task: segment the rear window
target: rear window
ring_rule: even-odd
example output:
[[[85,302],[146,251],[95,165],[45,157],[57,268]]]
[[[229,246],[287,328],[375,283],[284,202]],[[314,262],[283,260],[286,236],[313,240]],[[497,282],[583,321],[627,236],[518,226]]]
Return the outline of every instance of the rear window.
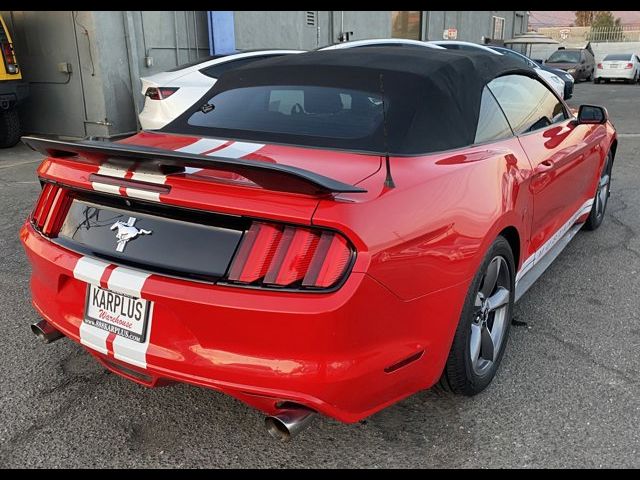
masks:
[[[630,61],[632,57],[632,54],[610,54],[605,56],[603,61]]]
[[[547,61],[549,63],[579,63],[581,58],[580,51],[576,51],[558,50],[549,57]]]
[[[205,101],[201,107],[187,119],[187,124],[201,132],[217,136],[238,136],[243,137],[258,132],[275,135],[274,140],[288,143],[302,140],[301,143],[315,145],[314,138],[345,140],[355,140],[368,138],[374,135],[381,125],[383,119],[382,100],[380,96],[360,91],[331,87],[311,85],[281,86],[269,85],[233,89],[223,91]],[[362,145],[351,145],[362,148],[369,143],[363,141]]]

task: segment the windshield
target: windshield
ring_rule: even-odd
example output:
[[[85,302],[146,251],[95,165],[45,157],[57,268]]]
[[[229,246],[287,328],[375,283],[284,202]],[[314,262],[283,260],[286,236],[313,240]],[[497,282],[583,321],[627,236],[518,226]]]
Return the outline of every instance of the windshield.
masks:
[[[603,61],[630,61],[632,56],[631,54],[608,54],[610,55],[606,55]]]
[[[560,50],[555,52],[548,58],[547,63],[580,63],[580,51],[574,51]]]
[[[250,138],[257,132],[268,134],[276,134],[284,143],[297,142],[314,146],[326,143],[326,139],[345,140],[358,144],[352,147],[363,148],[367,144],[364,140],[374,135],[383,122],[382,99],[379,95],[348,89],[311,85],[284,86],[280,85],[268,85],[232,89],[223,91],[201,102],[201,107],[188,117],[186,124],[208,135]],[[325,140],[319,144],[313,138],[321,138]]]

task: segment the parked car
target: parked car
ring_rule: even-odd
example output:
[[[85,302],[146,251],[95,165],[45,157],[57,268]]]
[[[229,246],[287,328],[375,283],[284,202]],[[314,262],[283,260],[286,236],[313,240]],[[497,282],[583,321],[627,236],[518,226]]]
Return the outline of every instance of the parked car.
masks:
[[[83,345],[107,370],[149,387],[176,380],[222,391],[264,412],[269,433],[284,440],[302,429],[316,413],[353,423],[437,382],[458,394],[473,395],[488,387],[505,353],[514,305],[581,228],[597,229],[604,219],[617,140],[604,107],[581,106],[577,117],[533,70],[503,55],[423,48],[368,47],[366,56],[357,49],[317,51],[266,60],[228,71],[198,102],[160,131],[144,131],[117,142],[23,137],[26,144],[46,155],[37,172],[43,191],[19,235],[30,262],[32,303],[44,319],[31,328],[48,343],[64,336]]]
[[[483,51],[489,53],[502,55],[504,52],[499,51],[492,47],[464,41],[450,40],[442,41],[431,41],[427,43],[438,45],[448,49],[454,50],[477,51]],[[546,81],[561,98],[565,98],[564,96],[566,88],[565,85],[565,81],[557,75],[537,67],[535,63],[523,62],[529,67],[534,69],[538,75]],[[523,64],[522,59],[518,58],[516,59]],[[513,58],[515,56],[509,55]]]
[[[141,77],[142,87],[142,93],[145,97],[144,107],[139,116],[141,127],[147,130],[152,130],[161,128],[176,118],[188,108],[211,88],[225,71],[245,65],[258,60],[290,54],[301,53],[301,50],[258,50],[232,54],[218,55],[179,66],[173,69],[146,77]]]
[[[510,56],[524,63],[530,67],[536,69],[541,69],[555,75],[564,82],[563,98],[566,100],[572,97],[574,86],[574,80],[573,76],[562,70],[549,67],[545,65],[541,65],[528,57],[520,53],[508,48],[497,46],[488,46],[492,49],[505,55]]]
[[[22,73],[16,57],[12,40],[2,16],[0,16],[0,54],[2,58],[0,65],[0,148],[12,147],[19,142],[21,134],[21,127],[18,107],[28,96],[28,84],[22,80]]]
[[[628,53],[626,54],[609,54],[604,57],[603,61],[597,64],[594,80],[595,83],[608,82],[612,80],[621,80],[630,83],[636,83],[640,81],[640,58],[635,54]]]
[[[566,48],[562,47],[557,50],[545,61],[545,65],[563,70],[572,75],[576,81],[584,80],[591,81],[594,79],[595,69],[595,59],[593,53],[590,48]]]
[[[441,47],[432,43],[410,39],[392,38],[381,38],[377,39],[370,39],[344,42],[322,47],[316,50],[331,50],[348,48],[352,48],[376,46],[379,47],[383,46],[416,47],[425,47],[437,49],[442,49],[445,47]]]

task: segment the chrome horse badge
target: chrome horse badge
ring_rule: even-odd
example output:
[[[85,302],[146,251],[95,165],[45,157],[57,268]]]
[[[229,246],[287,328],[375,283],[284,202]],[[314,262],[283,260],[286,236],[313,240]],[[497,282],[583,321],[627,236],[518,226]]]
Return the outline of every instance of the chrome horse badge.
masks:
[[[130,217],[126,223],[122,221],[118,221],[111,226],[109,230],[113,230],[117,229],[116,238],[118,242],[116,250],[118,252],[123,252],[127,242],[134,239],[139,235],[149,235],[153,232],[149,230],[139,229],[133,226],[137,219],[134,217]]]

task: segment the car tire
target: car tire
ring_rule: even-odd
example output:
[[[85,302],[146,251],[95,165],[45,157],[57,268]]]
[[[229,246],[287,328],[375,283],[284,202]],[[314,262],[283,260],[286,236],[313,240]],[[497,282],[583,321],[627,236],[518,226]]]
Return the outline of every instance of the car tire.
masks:
[[[611,152],[609,152],[606,159],[605,164],[601,173],[597,189],[594,198],[593,204],[588,218],[583,229],[592,231],[597,229],[603,221],[610,192],[611,179],[613,163],[613,157]]]
[[[599,84],[601,83],[601,79],[597,78],[594,78],[593,83],[595,84]]]
[[[487,387],[495,376],[506,347],[515,297],[515,262],[509,242],[500,235],[490,247],[470,285],[446,364],[440,379],[440,386],[446,391],[471,396],[479,393]],[[491,309],[491,299],[499,308]],[[484,285],[488,281],[494,285]],[[497,275],[494,274],[497,267]],[[503,291],[508,288],[508,292]]]
[[[6,110],[0,110],[0,148],[7,148],[16,145],[20,139],[21,133],[20,121],[17,109],[15,108],[11,108]]]
[[[593,81],[594,79],[594,73],[592,72],[588,78],[588,81]]]

